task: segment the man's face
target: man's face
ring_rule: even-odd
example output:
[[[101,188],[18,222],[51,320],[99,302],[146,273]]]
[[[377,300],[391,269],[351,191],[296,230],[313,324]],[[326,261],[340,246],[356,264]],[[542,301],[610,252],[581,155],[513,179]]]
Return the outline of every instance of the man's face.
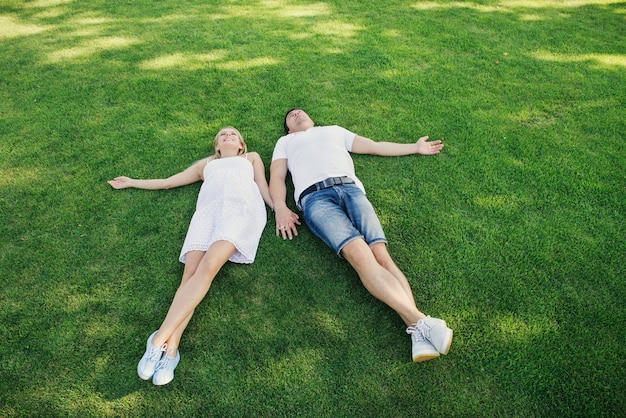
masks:
[[[290,133],[304,131],[314,126],[314,124],[312,120],[306,112],[300,109],[294,109],[286,115],[285,121]]]

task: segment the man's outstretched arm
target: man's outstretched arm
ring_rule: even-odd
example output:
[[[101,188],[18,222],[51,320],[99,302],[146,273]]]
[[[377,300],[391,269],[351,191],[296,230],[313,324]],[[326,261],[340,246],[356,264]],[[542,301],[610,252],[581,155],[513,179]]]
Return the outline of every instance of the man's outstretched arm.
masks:
[[[428,136],[421,137],[418,141],[412,144],[405,144],[389,142],[376,142],[368,138],[356,134],[352,147],[352,152],[358,154],[367,154],[385,156],[400,156],[416,154],[427,155],[434,155],[439,153],[444,146],[441,140],[428,141]]]

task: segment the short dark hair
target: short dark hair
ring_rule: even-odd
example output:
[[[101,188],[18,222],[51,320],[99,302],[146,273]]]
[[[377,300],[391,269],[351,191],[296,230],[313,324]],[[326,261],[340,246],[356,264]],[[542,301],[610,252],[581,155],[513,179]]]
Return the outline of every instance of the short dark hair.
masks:
[[[289,129],[287,125],[287,118],[288,114],[294,110],[297,110],[301,108],[295,107],[290,109],[285,113],[284,120],[284,131],[286,136],[289,132]]]

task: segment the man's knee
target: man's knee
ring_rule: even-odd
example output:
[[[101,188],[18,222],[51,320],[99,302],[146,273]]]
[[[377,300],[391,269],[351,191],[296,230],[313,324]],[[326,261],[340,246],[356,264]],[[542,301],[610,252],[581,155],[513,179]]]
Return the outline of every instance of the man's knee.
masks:
[[[342,256],[357,270],[361,267],[365,266],[369,263],[377,261],[371,249],[362,238],[357,238],[345,245],[341,251]]]
[[[386,267],[394,263],[388,251],[387,244],[383,242],[379,242],[374,244],[370,247],[373,254],[377,261],[381,266]]]

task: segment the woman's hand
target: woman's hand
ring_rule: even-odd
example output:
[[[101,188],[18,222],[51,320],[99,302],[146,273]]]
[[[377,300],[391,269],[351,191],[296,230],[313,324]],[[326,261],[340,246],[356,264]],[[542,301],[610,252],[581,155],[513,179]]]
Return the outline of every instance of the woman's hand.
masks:
[[[122,189],[130,187],[132,187],[131,184],[132,179],[124,176],[116,177],[116,178],[107,182],[115,189]]]

